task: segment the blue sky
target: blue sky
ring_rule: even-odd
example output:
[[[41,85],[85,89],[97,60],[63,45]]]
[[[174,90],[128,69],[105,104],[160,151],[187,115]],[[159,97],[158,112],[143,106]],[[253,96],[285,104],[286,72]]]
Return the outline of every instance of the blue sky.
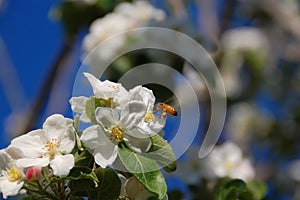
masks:
[[[25,1],[19,0],[6,0],[0,14],[0,36],[2,40],[2,45],[6,48],[6,52],[14,67],[17,76],[17,80],[5,70],[7,63],[0,62],[0,69],[3,76],[8,77],[9,83],[19,82],[23,90],[25,98],[21,103],[21,107],[25,107],[28,103],[32,101],[37,94],[38,91],[50,68],[50,65],[54,60],[63,41],[63,27],[57,22],[49,20],[49,10],[60,1],[46,0],[41,1],[37,0],[29,0]],[[6,137],[5,128],[5,122],[8,116],[12,113],[13,109],[4,92],[3,82],[0,82],[0,134],[4,140],[0,143],[0,147],[5,147],[8,141]],[[11,93],[13,87],[8,89]]]

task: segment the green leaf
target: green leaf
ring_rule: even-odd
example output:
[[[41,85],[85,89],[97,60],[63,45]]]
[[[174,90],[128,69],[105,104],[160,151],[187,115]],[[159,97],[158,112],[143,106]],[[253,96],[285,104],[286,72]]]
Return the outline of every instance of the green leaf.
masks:
[[[122,150],[120,147],[118,153],[122,163],[124,164],[125,168],[135,176],[145,188],[154,193],[157,194],[159,199],[162,199],[166,194],[167,190],[167,186],[164,178],[158,167],[157,163],[153,160],[140,155],[133,152],[123,146],[122,145]]]
[[[121,182],[118,176],[115,172],[115,171],[109,168],[105,169],[99,168],[96,171],[95,169],[95,173],[100,181],[99,188],[97,191],[93,191],[88,193],[89,199],[108,199],[113,200],[118,198],[120,194],[121,186]]]
[[[94,163],[94,159],[92,155],[86,150],[83,151],[79,153],[81,154],[78,154],[78,153],[74,155],[75,157],[75,166],[78,167],[79,167],[79,166],[92,168]]]
[[[215,197],[216,200],[233,200],[237,199],[242,200],[254,200],[252,192],[248,189],[246,183],[243,181],[238,179],[234,179],[226,182],[217,190]]]
[[[80,121],[80,116],[78,115],[76,115],[73,122],[73,125],[75,129],[75,136],[77,147],[80,151],[83,151],[84,149],[81,141],[79,135],[79,131],[78,129]]]
[[[165,140],[160,136],[157,134],[151,136],[152,145],[149,151],[146,155],[148,157],[156,161],[159,165],[163,167],[166,172],[171,172],[175,171],[177,167],[176,162],[176,157],[171,147],[166,140]]]
[[[267,192],[267,187],[265,183],[257,182],[247,182],[248,189],[249,188],[252,192],[253,194],[255,199],[258,200],[260,200],[264,198]]]
[[[73,193],[74,192],[81,192],[97,190],[99,185],[98,183],[99,181],[97,177],[93,171],[89,168],[85,167],[75,167],[71,169],[69,176],[65,177],[65,179],[69,179],[70,181],[69,186]]]
[[[95,117],[95,111],[97,107],[112,107],[112,108],[116,106],[116,103],[112,101],[114,100],[112,98],[106,99],[94,98],[96,97],[92,96],[86,101],[86,113],[89,118],[90,119],[92,124],[98,124]]]

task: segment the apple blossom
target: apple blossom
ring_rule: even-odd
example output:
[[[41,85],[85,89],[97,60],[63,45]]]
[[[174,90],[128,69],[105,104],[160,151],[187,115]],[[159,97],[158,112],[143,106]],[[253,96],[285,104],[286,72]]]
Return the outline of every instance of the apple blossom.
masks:
[[[0,150],[0,193],[2,193],[5,199],[9,196],[14,196],[18,194],[24,183],[23,178],[24,180],[24,174],[22,170],[16,164],[15,160],[11,158],[11,156],[4,150]]]
[[[233,178],[237,178],[245,180],[251,180],[254,178],[255,172],[253,167],[248,159],[243,158],[242,151],[238,146],[231,142],[227,142],[219,146],[215,147],[208,157],[203,160],[204,167],[207,173],[203,173],[203,176],[210,179],[223,177],[227,176]]]
[[[68,175],[70,170],[74,167],[74,158],[71,152],[73,150],[75,143],[75,137],[73,125],[73,120],[66,118],[59,114],[54,114],[46,119],[43,125],[43,129],[34,130],[26,134],[16,138],[12,140],[10,147],[13,148],[17,148],[22,151],[23,157],[16,161],[18,166],[25,167],[29,167],[33,166],[44,167],[50,164],[54,175],[61,177]]]
[[[126,89],[119,83],[115,83],[107,80],[102,82],[91,74],[87,73],[84,73],[84,75],[88,80],[93,90],[93,92],[96,98],[109,100],[107,99],[112,99],[112,103],[118,104],[121,100],[123,97],[127,96],[128,93]],[[72,97],[70,100],[71,107],[73,111],[80,114],[80,117],[81,121],[86,122],[90,122],[90,120],[87,115],[86,112],[86,102],[89,98],[82,96],[78,96],[80,97]]]

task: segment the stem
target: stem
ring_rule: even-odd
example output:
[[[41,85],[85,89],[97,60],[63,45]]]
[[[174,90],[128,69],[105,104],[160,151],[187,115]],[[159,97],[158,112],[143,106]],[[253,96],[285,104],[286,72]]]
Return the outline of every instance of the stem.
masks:
[[[51,68],[51,71],[49,72],[47,77],[41,88],[36,100],[33,104],[31,108],[28,112],[27,123],[25,124],[21,133],[25,133],[31,130],[35,124],[42,109],[47,99],[49,93],[55,81],[58,74],[66,67],[66,63],[70,55],[73,48],[74,44],[76,41],[76,34],[67,34],[63,45],[56,59]]]

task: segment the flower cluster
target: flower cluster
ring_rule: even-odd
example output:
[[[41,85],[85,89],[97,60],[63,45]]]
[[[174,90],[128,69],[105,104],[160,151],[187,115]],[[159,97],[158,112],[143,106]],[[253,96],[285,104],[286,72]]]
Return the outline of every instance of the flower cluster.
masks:
[[[129,198],[140,199],[145,195],[149,197],[153,196],[162,199],[166,196],[166,184],[157,164],[159,161],[148,158],[140,154],[153,151],[152,146],[157,146],[157,142],[169,147],[167,142],[158,135],[165,126],[165,117],[161,115],[154,115],[155,99],[152,91],[142,86],[137,86],[128,91],[120,84],[109,81],[102,82],[89,73],[84,73],[92,88],[94,95],[90,97],[74,97],[70,99],[71,108],[78,114],[74,121],[59,114],[55,114],[47,118],[42,129],[35,130],[13,139],[8,147],[0,151],[0,190],[4,198],[22,193],[26,194],[32,197],[72,199],[76,197],[81,190],[81,180],[89,181],[88,187],[83,189],[86,191],[78,196],[85,196],[102,195],[104,199]],[[122,171],[113,165],[117,157],[121,160],[123,167],[126,171],[126,176],[121,175]],[[82,131],[78,129],[80,120],[90,125]],[[118,191],[108,196],[104,192],[110,183],[111,190]],[[176,169],[174,165],[168,168],[172,171]],[[169,154],[174,155],[171,148]],[[104,178],[109,176],[110,180]],[[138,163],[140,168],[136,168]],[[162,186],[157,189],[157,185]],[[176,161],[174,157],[172,162]],[[139,174],[132,173],[139,172]]]

